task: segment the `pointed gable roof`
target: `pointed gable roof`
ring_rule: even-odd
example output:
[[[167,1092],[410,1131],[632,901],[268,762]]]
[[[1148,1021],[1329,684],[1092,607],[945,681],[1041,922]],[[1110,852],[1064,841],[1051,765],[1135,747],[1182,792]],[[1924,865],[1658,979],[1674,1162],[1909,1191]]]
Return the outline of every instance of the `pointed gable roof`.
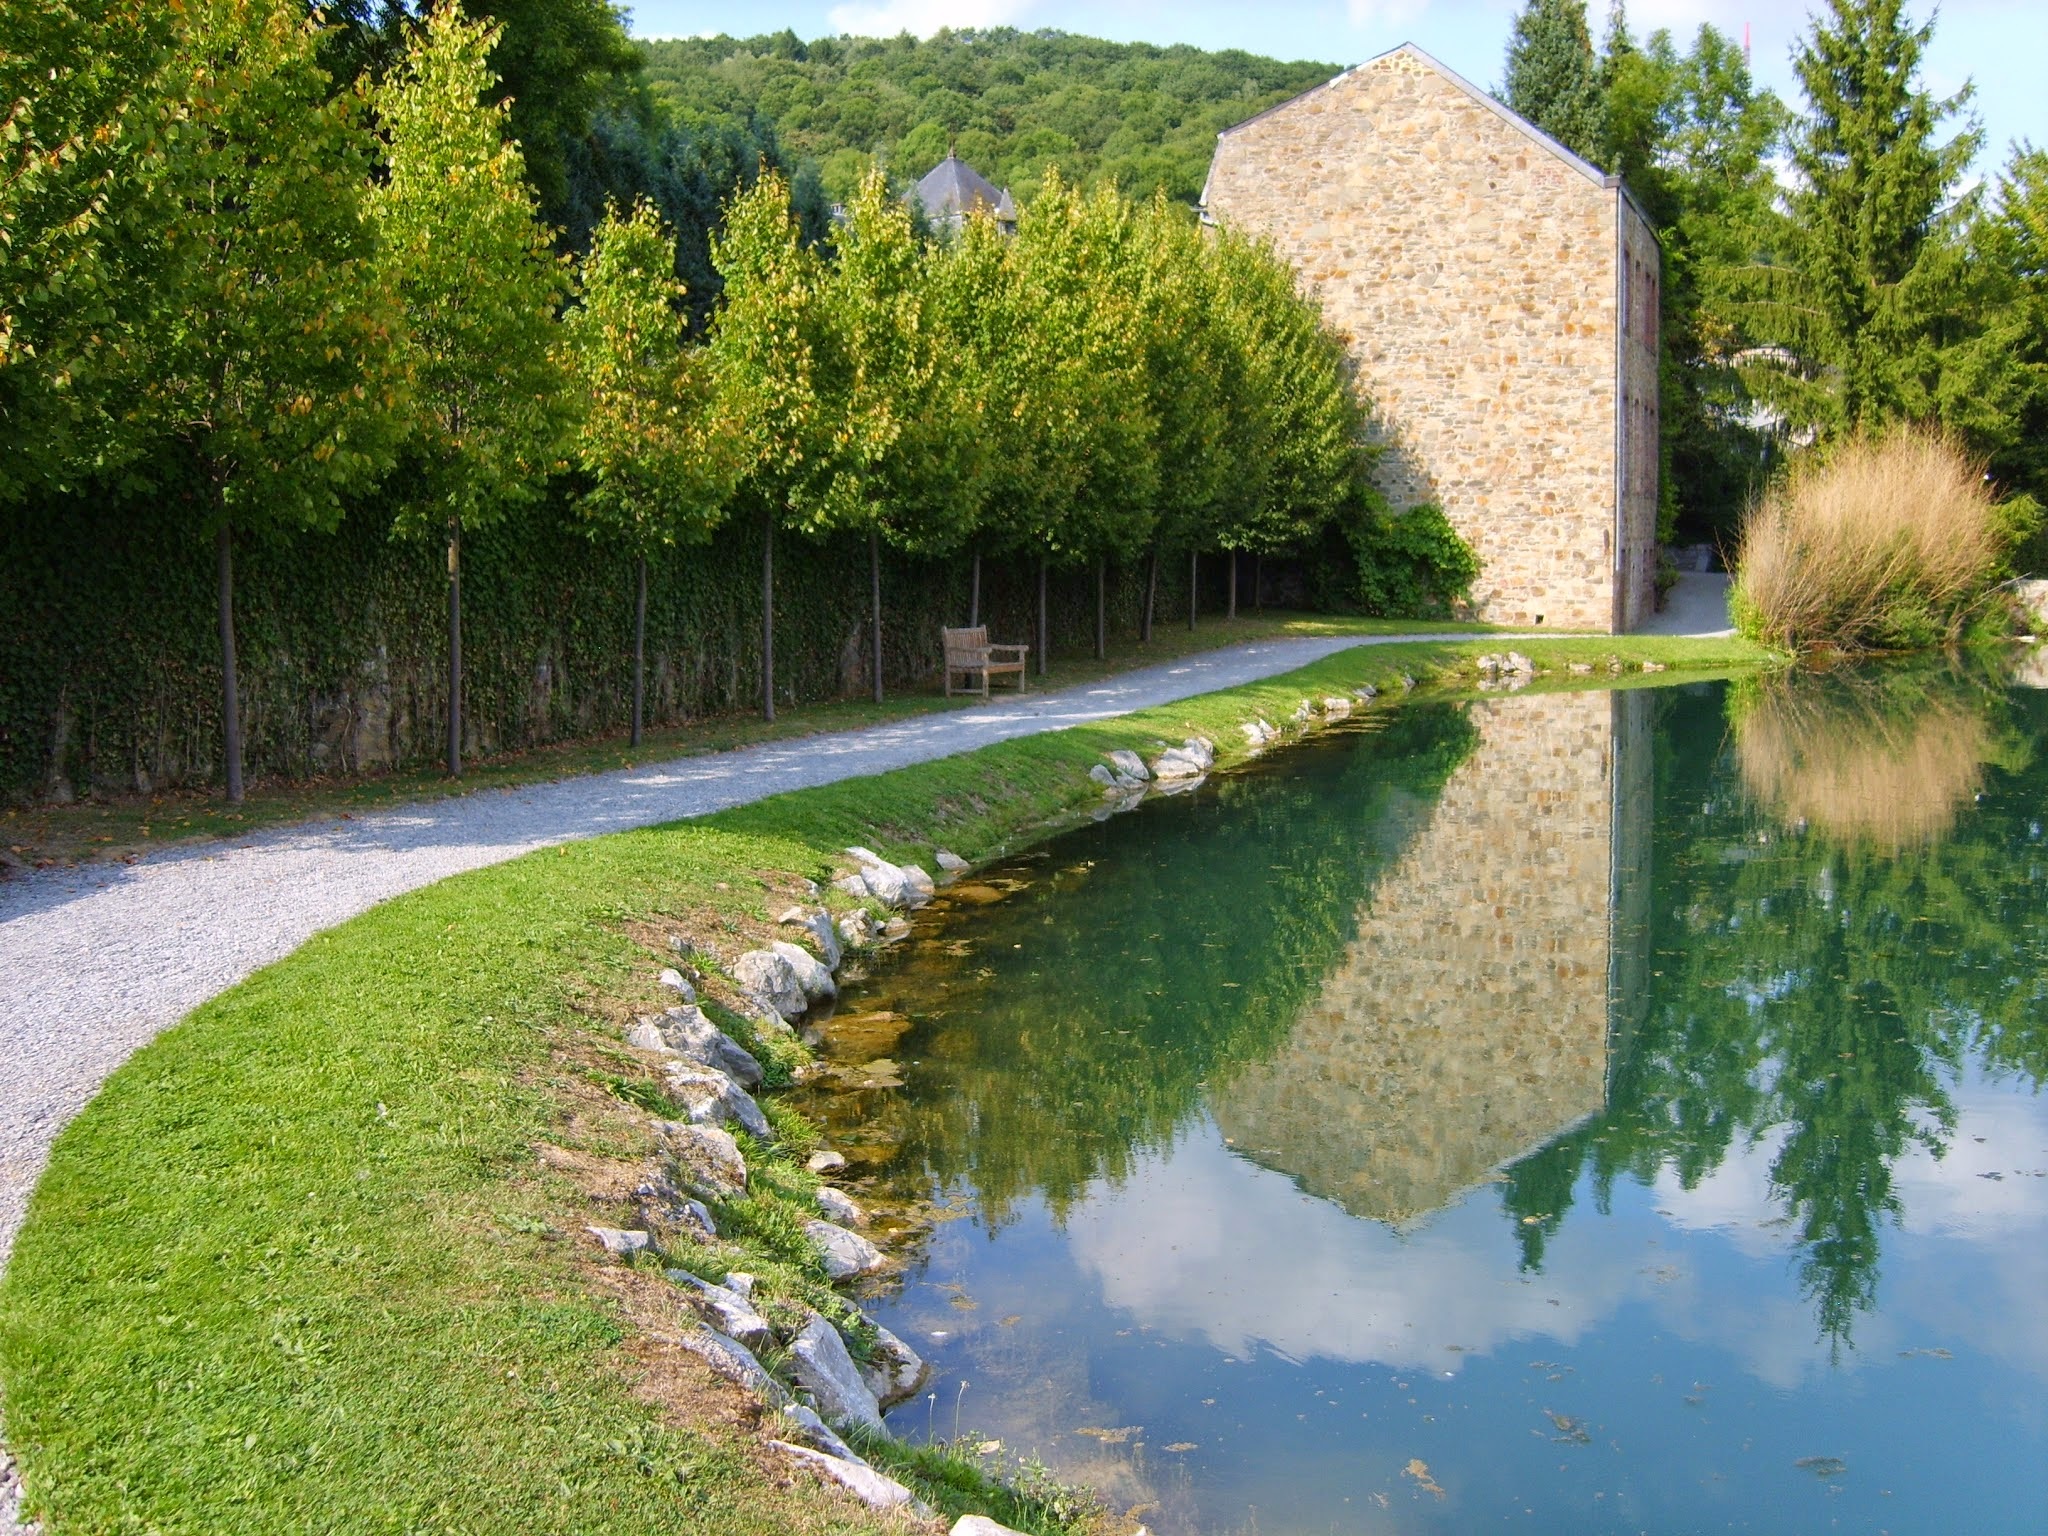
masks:
[[[1600,187],[1621,185],[1624,195],[1635,200],[1618,178],[1610,177],[1414,43],[1405,42],[1340,73],[1329,81],[1304,91],[1220,132],[1219,140],[1335,86],[1339,82],[1386,59],[1404,54],[1418,61],[1559,160]],[[1207,189],[1205,185],[1202,203],[1207,203]]]
[[[1014,206],[1005,190],[999,189],[951,152],[917,183],[914,194],[930,220],[958,219],[984,208],[999,217],[1014,217]]]

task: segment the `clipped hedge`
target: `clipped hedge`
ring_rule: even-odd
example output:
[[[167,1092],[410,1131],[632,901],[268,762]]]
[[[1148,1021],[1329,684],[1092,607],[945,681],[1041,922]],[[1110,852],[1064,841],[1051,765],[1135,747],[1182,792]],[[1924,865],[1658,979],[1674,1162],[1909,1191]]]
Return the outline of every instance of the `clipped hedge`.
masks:
[[[12,803],[92,791],[133,791],[212,782],[221,752],[212,544],[174,498],[154,508],[83,498],[9,509],[0,531],[0,795]],[[236,613],[249,773],[292,778],[432,765],[444,750],[446,590],[443,547],[391,538],[387,519],[366,511],[332,533],[237,541]],[[623,552],[589,540],[556,499],[464,538],[464,663],[468,749],[477,756],[625,728],[630,708],[632,563]],[[759,698],[760,524],[740,516],[704,548],[674,551],[649,564],[648,719],[657,725],[754,705]],[[777,698],[790,702],[854,694],[867,687],[867,549],[859,540],[815,543],[780,531],[776,538]],[[884,552],[884,683],[898,688],[927,681],[939,666],[939,626],[967,620],[970,562],[910,560]],[[1036,566],[1028,556],[984,560],[981,615],[1001,639],[1033,640]],[[1055,569],[1049,588],[1054,649],[1093,643],[1093,572]],[[1110,633],[1133,633],[1143,599],[1143,566],[1111,569]],[[1185,560],[1160,561],[1160,619],[1185,612]]]

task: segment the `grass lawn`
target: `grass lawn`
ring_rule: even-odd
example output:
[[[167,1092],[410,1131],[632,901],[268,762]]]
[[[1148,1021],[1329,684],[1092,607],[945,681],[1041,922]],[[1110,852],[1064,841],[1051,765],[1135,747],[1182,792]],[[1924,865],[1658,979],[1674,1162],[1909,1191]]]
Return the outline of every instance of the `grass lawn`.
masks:
[[[1285,678],[678,823],[541,852],[403,896],[330,931],[195,1012],[129,1061],[59,1138],[0,1288],[0,1375],[8,1439],[52,1536],[78,1532],[684,1532],[739,1536],[902,1530],[795,1473],[761,1446],[756,1409],[669,1342],[683,1312],[655,1263],[607,1265],[581,1231],[652,1148],[646,1069],[618,1043],[620,1021],[653,1002],[668,933],[687,934],[731,956],[763,935],[795,878],[823,879],[852,842],[928,863],[935,843],[983,859],[1098,801],[1085,770],[1107,749],[1209,734],[1226,762],[1243,751],[1242,721],[1285,721],[1302,698],[1454,670],[1487,645],[1421,643],[1342,653]],[[796,1161],[760,1154],[756,1194],[719,1216],[741,1245],[675,1256],[715,1273],[745,1257],[772,1300],[821,1293],[823,1276],[787,1234],[807,1187]],[[947,1515],[976,1510],[1055,1536],[1091,1525],[1058,1499],[1012,1500],[955,1462],[900,1456],[900,1473]],[[1742,643],[1598,637],[1517,645],[1563,678],[1567,661],[1652,660],[1699,672],[1748,668],[1767,658]],[[801,1152],[803,1128],[785,1115],[785,1139]]]
[[[218,789],[87,796],[72,804],[0,809],[0,846],[27,864],[63,864],[89,859],[117,859],[185,839],[228,836],[309,818],[358,814],[480,789],[509,787],[880,723],[939,710],[968,707],[979,700],[944,695],[936,680],[926,687],[892,694],[880,707],[867,698],[830,700],[781,708],[772,726],[751,712],[729,714],[645,732],[641,748],[631,750],[623,733],[470,759],[459,781],[436,768],[343,778],[252,780],[241,807],[231,806]],[[1128,639],[1112,641],[1101,663],[1086,649],[1056,652],[1049,676],[1030,680],[1031,691],[1070,687],[1223,646],[1287,636],[1481,631],[1484,625],[1303,615],[1278,611],[1204,620],[1193,632],[1182,623],[1159,623],[1150,646]]]

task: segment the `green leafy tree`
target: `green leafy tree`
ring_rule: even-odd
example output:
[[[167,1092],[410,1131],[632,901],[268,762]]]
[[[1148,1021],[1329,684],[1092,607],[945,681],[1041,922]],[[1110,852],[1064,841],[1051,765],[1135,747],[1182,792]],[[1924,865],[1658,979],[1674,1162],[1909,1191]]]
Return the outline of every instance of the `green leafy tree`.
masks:
[[[114,157],[137,181],[108,184],[105,199],[134,200],[121,213],[124,275],[137,283],[114,299],[121,310],[93,365],[122,412],[113,430],[129,440],[113,457],[137,459],[154,443],[154,479],[190,477],[216,545],[225,776],[230,801],[242,799],[242,746],[233,609],[234,533],[334,527],[342,515],[341,495],[387,468],[400,427],[402,384],[391,359],[397,315],[373,263],[373,232],[362,211],[368,144],[317,62],[317,32],[298,12],[253,0],[208,0],[181,10],[177,35],[144,104],[132,100],[112,132],[133,135],[133,154]]]
[[[1761,321],[1796,360],[1796,367],[1757,370],[1757,383],[1794,424],[1829,431],[1937,416],[1954,320],[1969,289],[1961,231],[1975,199],[1958,191],[1982,136],[1971,126],[1938,143],[1940,127],[1965,109],[1970,88],[1937,100],[1917,78],[1933,25],[1909,26],[1900,0],[1829,0],[1794,60],[1809,105],[1790,135],[1795,178],[1782,257],[1771,265],[1761,304]]]
[[[1600,157],[1607,132],[1606,116],[1584,0],[1530,0],[1511,26],[1502,96],[1509,107],[1582,158]]]
[[[822,259],[803,243],[792,209],[789,182],[769,173],[732,201],[711,252],[725,289],[724,303],[714,320],[710,343],[720,374],[729,388],[749,445],[739,492],[760,512],[763,527],[762,692],[764,719],[774,720],[774,537],[777,525],[800,526],[813,502],[829,493],[833,436],[839,425],[830,418],[827,395],[835,341],[825,304]]]
[[[506,108],[487,104],[495,85],[486,59],[497,39],[496,27],[467,20],[449,3],[431,12],[414,34],[405,57],[374,93],[377,113],[386,135],[387,178],[373,193],[383,272],[403,306],[414,387],[408,500],[397,521],[401,532],[446,531],[449,579],[448,772],[459,777],[462,757],[461,554],[463,532],[497,521],[509,507],[538,495],[566,443],[570,402],[554,353],[557,311],[567,280],[538,222],[519,147],[505,138]]]
[[[568,369],[575,381],[581,411],[575,450],[590,487],[577,499],[580,514],[626,546],[634,555],[635,593],[631,744],[639,747],[643,735],[647,564],[650,552],[706,542],[723,519],[739,466],[739,437],[707,349],[688,345],[682,285],[674,279],[674,242],[651,205],[643,201],[622,217],[614,208],[599,225],[582,268],[582,304],[567,315]]]
[[[979,446],[965,372],[952,367],[943,331],[930,314],[933,267],[944,256],[920,249],[906,205],[890,194],[884,175],[871,169],[847,210],[836,262],[824,275],[822,302],[829,325],[829,366],[824,372],[828,415],[835,424],[828,492],[807,508],[801,526],[815,533],[837,528],[865,531],[869,547],[873,697],[884,701],[880,544],[933,555],[955,549],[973,524],[977,501]]]

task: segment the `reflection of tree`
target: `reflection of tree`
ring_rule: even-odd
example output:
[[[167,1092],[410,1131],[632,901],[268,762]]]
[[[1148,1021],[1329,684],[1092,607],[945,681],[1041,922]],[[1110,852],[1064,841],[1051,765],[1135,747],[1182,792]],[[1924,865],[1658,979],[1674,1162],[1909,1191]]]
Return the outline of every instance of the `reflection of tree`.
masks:
[[[1718,698],[1694,692],[1663,696],[1652,928],[1653,991],[1649,1015],[1613,1078],[1608,1112],[1513,1169],[1506,1197],[1529,1265],[1538,1265],[1582,1169],[1590,1169],[1601,1205],[1622,1173],[1647,1183],[1666,1170],[1691,1189],[1737,1145],[1777,1139],[1771,1184],[1801,1242],[1801,1277],[1824,1333],[1846,1345],[1856,1314],[1875,1299],[1881,1225],[1902,1215],[1891,1175],[1897,1158],[1918,1146],[1940,1153],[1955,1121],[1946,1086],[1969,1054],[2038,1082],[2048,1075],[2048,851],[2040,823],[2048,776],[2024,748],[2043,733],[2043,697],[1990,692],[1966,678],[1917,675],[1851,682],[1858,712],[1888,698],[1950,721],[1996,756],[1971,765],[1977,804],[1944,841],[1883,836],[1868,820],[1833,824],[1809,811],[1803,829],[1784,830],[1734,792],[1747,776],[1726,747]],[[1884,733],[1910,744],[1911,729],[1880,722],[1859,736],[1859,752]]]
[[[996,1222],[1018,1197],[1041,1193],[1059,1211],[1097,1177],[1122,1178],[1139,1152],[1166,1146],[1198,1106],[1204,1085],[1241,1058],[1271,1052],[1353,933],[1360,900],[1426,814],[1427,801],[1470,750],[1475,736],[1461,709],[1421,705],[1401,712],[1364,742],[1350,736],[1295,750],[1275,769],[1228,776],[1203,792],[1076,832],[1048,848],[1035,885],[924,942],[859,1002],[901,1007],[919,1022],[896,1053],[917,1062],[907,1092],[866,1096],[867,1131],[898,1146],[891,1177],[972,1185],[985,1218]]]

